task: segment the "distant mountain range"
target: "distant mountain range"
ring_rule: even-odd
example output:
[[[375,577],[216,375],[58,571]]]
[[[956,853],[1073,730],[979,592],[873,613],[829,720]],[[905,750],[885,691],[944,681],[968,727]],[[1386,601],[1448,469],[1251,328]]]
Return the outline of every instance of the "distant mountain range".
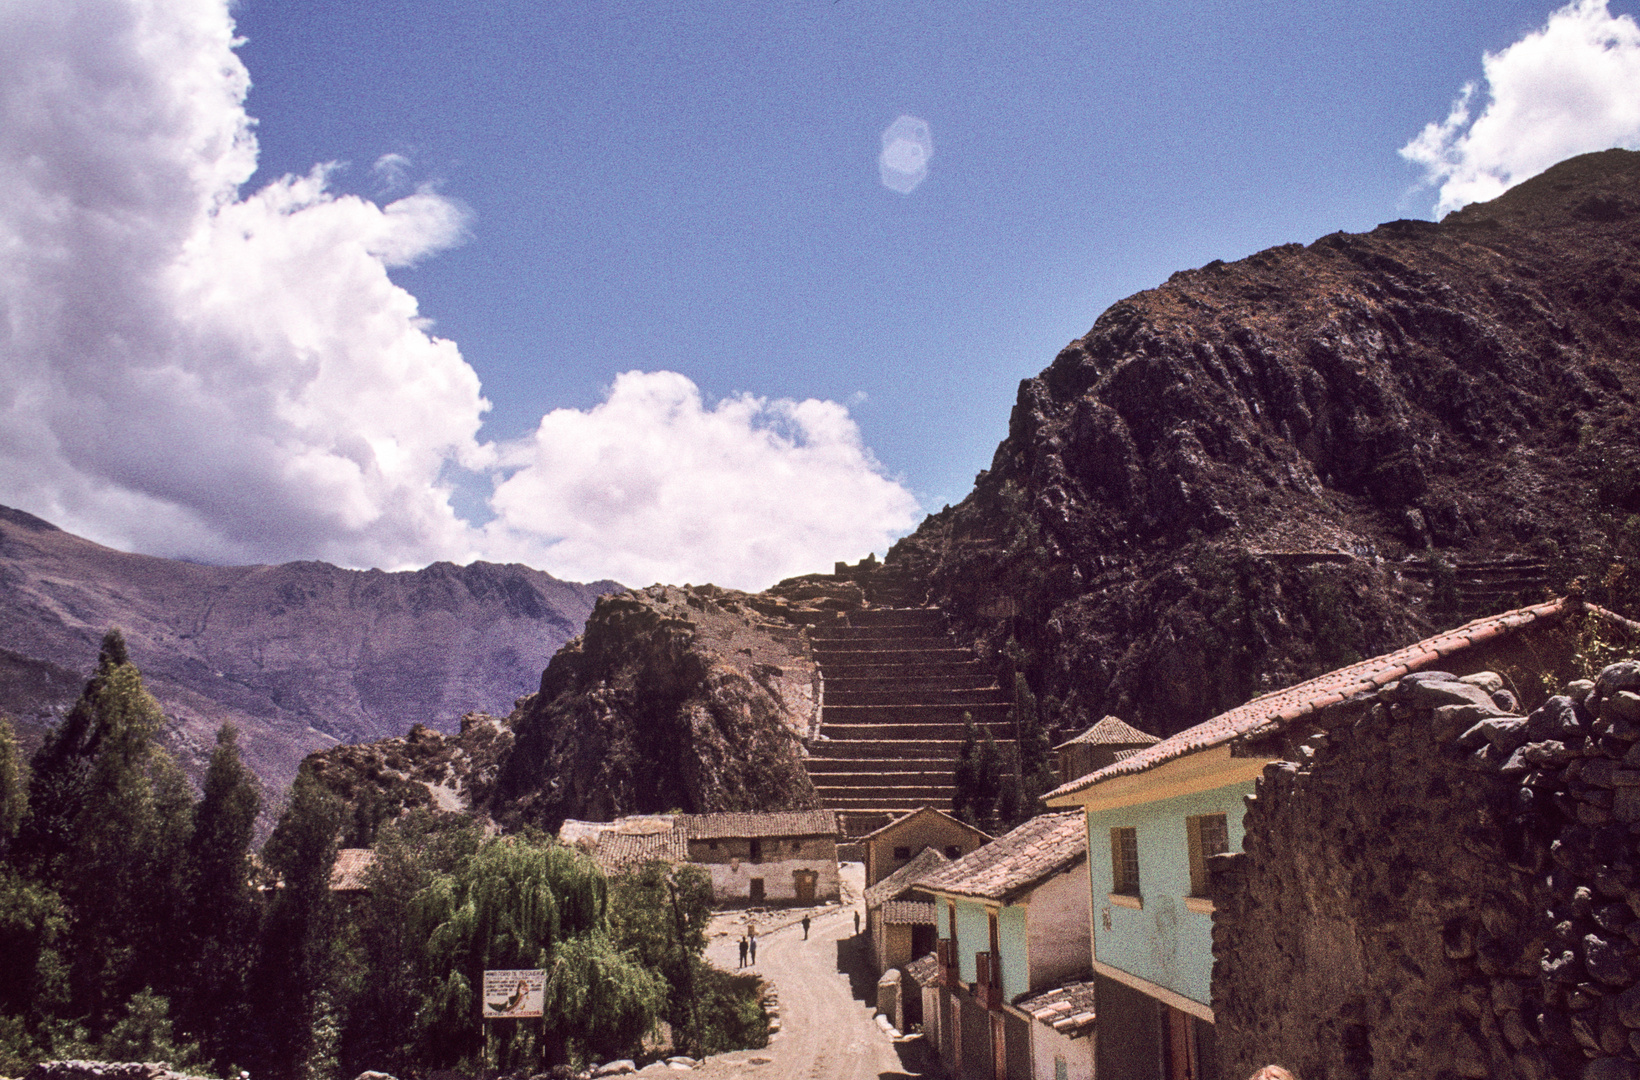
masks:
[[[507,715],[517,698],[537,690],[543,668],[562,644],[580,632],[598,596],[620,588],[615,582],[571,583],[522,565],[438,563],[414,572],[353,571],[314,561],[267,566],[217,567],[120,552],[80,538],[22,511],[0,507],[0,711],[14,717],[28,746],[71,704],[93,666],[101,637],[109,626],[120,627],[148,686],[172,722],[166,738],[189,772],[198,775],[222,721],[236,724],[246,761],[272,791],[287,786],[305,754],[327,747],[403,734],[416,723],[451,733],[469,710]]]

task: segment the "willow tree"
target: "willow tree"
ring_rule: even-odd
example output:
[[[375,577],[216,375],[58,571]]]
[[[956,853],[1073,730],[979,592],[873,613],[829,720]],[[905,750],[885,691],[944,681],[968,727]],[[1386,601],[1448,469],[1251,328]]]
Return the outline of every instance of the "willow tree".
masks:
[[[493,1065],[508,1070],[586,1060],[589,1056],[631,1053],[665,1008],[665,986],[662,977],[613,944],[609,932],[607,887],[603,874],[587,856],[563,846],[511,837],[488,840],[453,873],[440,875],[416,898],[419,931],[426,943],[423,963],[424,991],[420,1022],[421,1063],[426,1067],[482,1065],[485,1052],[484,1022],[496,1025]],[[547,973],[546,1014],[541,1022],[481,1021],[483,971],[493,969],[544,969]]]

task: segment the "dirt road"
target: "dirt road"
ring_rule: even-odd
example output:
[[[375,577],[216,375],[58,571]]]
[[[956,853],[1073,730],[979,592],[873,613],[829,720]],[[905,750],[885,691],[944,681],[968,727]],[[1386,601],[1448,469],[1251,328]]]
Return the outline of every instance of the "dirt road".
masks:
[[[775,986],[779,996],[782,1030],[773,1036],[767,1048],[713,1056],[689,1075],[700,1080],[740,1077],[750,1080],[934,1080],[922,1060],[920,1040],[896,1044],[874,1023],[875,979],[870,975],[863,937],[855,938],[853,914],[862,909],[856,904],[833,909],[813,919],[809,940],[804,940],[801,925],[792,924],[769,932],[760,931],[756,972]],[[736,937],[726,936],[712,941],[706,954],[717,965],[733,971],[737,966]],[[857,883],[851,894],[857,898],[860,890]]]

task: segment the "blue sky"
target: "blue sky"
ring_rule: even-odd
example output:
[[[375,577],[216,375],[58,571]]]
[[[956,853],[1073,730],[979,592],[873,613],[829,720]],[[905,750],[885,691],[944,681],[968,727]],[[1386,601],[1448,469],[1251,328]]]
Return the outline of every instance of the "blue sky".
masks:
[[[1534,2],[1107,4],[797,3],[652,5],[346,0],[38,0],[0,12],[12,67],[1,90],[32,120],[0,135],[0,166],[31,179],[0,231],[15,252],[53,253],[14,270],[38,322],[0,342],[20,373],[0,389],[0,455],[11,467],[0,498],[117,546],[219,562],[319,557],[351,565],[409,566],[440,558],[521,559],[569,577],[692,579],[751,586],[865,554],[967,491],[1003,436],[1016,389],[1115,301],[1187,267],[1416,215],[1500,189],[1575,151],[1640,143],[1640,41],[1635,0]],[[878,165],[884,131],[902,115],[924,123],[933,143],[926,176],[906,194],[885,185]],[[113,375],[125,396],[87,405],[85,386]],[[132,394],[148,408],[149,426],[125,431]],[[68,224],[28,207],[69,205]],[[1426,133],[1419,162],[1399,152]]]
[[[472,207],[471,241],[396,275],[477,370],[493,406],[485,433],[513,438],[555,406],[591,407],[618,371],[663,368],[687,374],[710,399],[735,392],[846,402],[878,458],[930,508],[961,499],[1003,435],[1018,380],[1036,373],[1114,301],[1187,267],[1406,216],[1428,216],[1435,199],[1397,151],[1480,73],[1480,58],[1541,25],[1551,8],[1539,3],[996,4],[820,2],[767,4],[301,3],[244,0],[236,11],[263,157],[257,181],[333,159],[351,163],[336,184],[371,197],[382,193],[369,165],[388,152],[409,158],[409,175]],[[907,197],[878,183],[879,133],[901,113],[926,119],[936,142],[928,179]]]

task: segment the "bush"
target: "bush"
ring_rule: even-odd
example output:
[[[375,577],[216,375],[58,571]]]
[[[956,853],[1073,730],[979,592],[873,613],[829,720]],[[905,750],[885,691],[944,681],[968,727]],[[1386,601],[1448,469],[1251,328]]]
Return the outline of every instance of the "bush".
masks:
[[[768,1040],[768,1015],[763,1003],[763,983],[757,976],[722,971],[702,963],[695,976],[695,986],[699,1002],[696,1028],[690,1049],[693,1056],[701,1057],[736,1049],[752,1049],[766,1047]]]

